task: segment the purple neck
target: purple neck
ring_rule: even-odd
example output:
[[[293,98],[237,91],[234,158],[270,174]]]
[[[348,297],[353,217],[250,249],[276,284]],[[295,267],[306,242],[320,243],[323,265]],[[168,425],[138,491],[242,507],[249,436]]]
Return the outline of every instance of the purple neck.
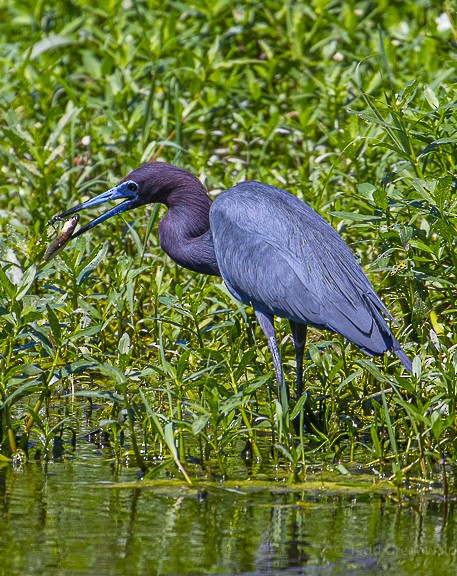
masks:
[[[172,259],[180,265],[194,271],[207,274],[220,275],[215,255],[209,220],[209,213],[211,201],[206,191],[201,183],[192,179],[173,188],[163,200],[169,211],[159,224],[159,235],[162,248]]]

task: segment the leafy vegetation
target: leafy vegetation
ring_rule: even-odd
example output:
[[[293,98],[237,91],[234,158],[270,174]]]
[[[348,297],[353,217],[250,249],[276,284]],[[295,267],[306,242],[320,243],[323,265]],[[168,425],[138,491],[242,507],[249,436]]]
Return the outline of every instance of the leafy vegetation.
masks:
[[[2,165],[0,183],[0,408],[1,456],[17,462],[43,453],[47,458],[79,401],[102,405],[100,425],[109,436],[111,452],[120,462],[130,458],[151,477],[166,469],[186,476],[227,471],[227,456],[235,452],[254,462],[272,458],[281,476],[305,477],[307,461],[340,462],[342,472],[356,462],[401,482],[412,475],[427,479],[456,463],[456,224],[456,73],[457,11],[453,1],[387,2],[312,0],[250,2],[200,1],[62,0],[50,3],[0,0],[0,159]],[[241,179],[256,179],[289,189],[329,219],[356,253],[381,297],[398,320],[397,336],[413,359],[413,376],[405,375],[393,356],[372,360],[338,336],[311,331],[305,377],[309,395],[283,411],[276,397],[272,366],[266,343],[250,310],[233,301],[220,281],[181,270],[161,252],[156,231],[162,209],[153,206],[109,221],[73,242],[54,261],[42,262],[47,243],[55,234],[48,220],[84,197],[107,189],[141,163],[160,160],[176,163],[199,175],[213,195]],[[278,325],[288,381],[295,380],[293,346],[284,322]],[[305,399],[320,425],[296,435],[292,422],[303,419]]]

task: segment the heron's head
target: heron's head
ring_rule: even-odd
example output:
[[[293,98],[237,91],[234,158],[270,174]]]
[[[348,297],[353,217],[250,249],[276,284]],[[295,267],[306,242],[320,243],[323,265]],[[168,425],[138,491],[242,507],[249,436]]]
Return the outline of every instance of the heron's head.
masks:
[[[112,201],[123,200],[115,206],[76,231],[71,237],[74,238],[83,234],[107,219],[145,204],[154,203],[163,203],[169,206],[172,195],[183,189],[196,188],[204,189],[198,179],[185,170],[163,162],[158,162],[142,165],[127,176],[115,187],[54,217],[52,221],[61,220],[75,213]]]

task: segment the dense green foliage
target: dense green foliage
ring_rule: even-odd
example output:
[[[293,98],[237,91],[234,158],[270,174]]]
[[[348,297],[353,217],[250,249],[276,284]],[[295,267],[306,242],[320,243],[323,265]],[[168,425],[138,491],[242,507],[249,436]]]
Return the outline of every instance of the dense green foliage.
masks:
[[[408,472],[430,478],[442,459],[455,463],[457,337],[454,328],[457,275],[456,116],[457,20],[452,2],[292,0],[262,2],[118,0],[0,1],[0,224],[0,392],[1,454],[19,461],[28,455],[31,436],[45,452],[60,430],[78,395],[103,405],[103,421],[117,459],[132,454],[138,466],[152,474],[174,462],[182,472],[217,465],[223,472],[225,455],[246,445],[256,459],[269,456],[264,444],[276,446],[272,456],[297,478],[309,454],[369,464],[402,482]],[[336,335],[311,332],[305,379],[320,427],[296,439],[290,421],[304,406],[291,400],[290,413],[283,414],[277,402],[272,367],[266,343],[249,310],[234,302],[221,282],[177,268],[159,249],[156,224],[163,209],[150,207],[107,222],[70,244],[55,260],[45,264],[42,256],[54,232],[47,220],[87,196],[108,189],[140,163],[162,159],[192,170],[214,194],[241,179],[256,179],[290,190],[329,219],[356,253],[377,290],[400,323],[393,331],[414,361],[414,375],[406,376],[394,356],[372,360]],[[295,380],[293,346],[285,323],[280,324],[282,352],[290,384]],[[117,442],[125,428],[129,443]]]

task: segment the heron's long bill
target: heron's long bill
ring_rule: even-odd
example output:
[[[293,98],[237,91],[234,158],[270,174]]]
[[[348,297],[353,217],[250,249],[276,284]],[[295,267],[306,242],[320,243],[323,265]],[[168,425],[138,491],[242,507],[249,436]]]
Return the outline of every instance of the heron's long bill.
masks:
[[[74,238],[81,235],[106,220],[121,213],[138,206],[138,185],[134,182],[129,180],[101,194],[66,211],[54,217],[51,222],[64,219],[71,215],[86,209],[95,207],[101,204],[115,200],[124,199],[124,201],[88,223],[84,226],[78,229],[70,238]]]

